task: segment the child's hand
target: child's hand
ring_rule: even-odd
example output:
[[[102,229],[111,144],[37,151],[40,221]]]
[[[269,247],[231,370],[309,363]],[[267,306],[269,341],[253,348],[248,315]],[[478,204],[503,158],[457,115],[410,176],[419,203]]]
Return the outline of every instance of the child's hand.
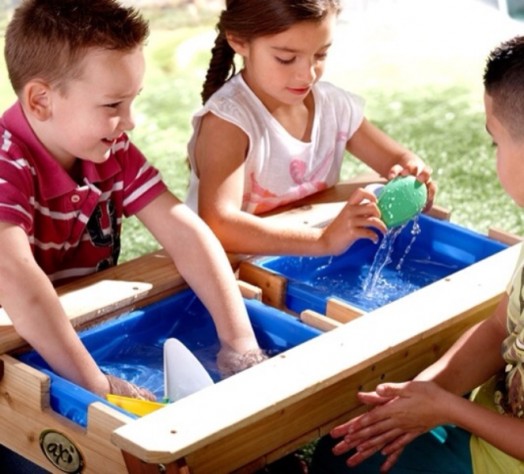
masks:
[[[387,458],[381,467],[381,472],[386,472],[394,465],[406,445],[418,436],[434,427],[447,421],[437,407],[446,406],[441,397],[447,397],[446,393],[433,382],[407,382],[397,384],[389,383],[378,385],[375,392],[359,392],[358,397],[362,403],[375,407],[370,411],[332,429],[330,434],[334,438],[341,438],[340,442],[333,448],[334,454],[340,455],[355,447],[356,451],[347,461],[349,466],[355,466],[377,452],[380,452]]]
[[[139,387],[132,383],[124,380],[113,375],[107,374],[106,373],[106,377],[109,383],[109,393],[143,400],[155,401],[156,399],[155,395],[146,389],[141,387]]]
[[[242,354],[235,351],[224,345],[219,352],[217,358],[217,366],[223,378],[225,378],[235,374],[253,366],[267,359],[268,357],[262,349],[254,349]]]
[[[345,251],[357,240],[364,238],[369,239],[376,243],[378,239],[377,231],[385,234],[387,230],[386,226],[380,218],[380,212],[376,204],[377,198],[371,191],[362,188],[358,188],[350,196],[347,203],[335,219],[325,228],[321,237],[325,247],[323,254],[331,254],[337,255]]]
[[[424,210],[428,210],[432,207],[437,190],[437,186],[432,180],[432,169],[417,158],[407,164],[408,165],[403,166],[399,164],[394,165],[389,172],[387,178],[390,180],[398,176],[414,175],[418,181],[426,184],[427,190],[427,202]]]

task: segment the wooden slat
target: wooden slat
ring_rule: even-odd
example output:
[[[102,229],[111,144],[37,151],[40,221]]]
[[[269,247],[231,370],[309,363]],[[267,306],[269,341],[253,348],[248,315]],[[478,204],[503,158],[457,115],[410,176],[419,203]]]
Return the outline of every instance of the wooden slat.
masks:
[[[426,214],[437,219],[443,220],[445,221],[449,221],[451,217],[451,211],[447,209],[437,205],[433,205],[433,206]]]
[[[328,298],[326,306],[326,315],[333,319],[342,323],[346,323],[355,319],[361,316],[365,312],[361,309],[356,307],[345,301],[335,298]]]
[[[287,283],[286,278],[275,274],[257,265],[250,261],[244,261],[240,263],[238,270],[239,279],[261,289],[262,293],[262,300],[264,303],[279,309],[284,309],[286,305],[285,302]]]
[[[134,281],[146,283],[152,285],[151,289],[145,298],[140,301],[142,305],[165,297],[172,294],[185,286],[185,282],[179,273],[170,257],[164,250],[159,250],[144,255],[137,258],[88,276],[82,278],[70,283],[57,288],[57,292],[61,295],[98,282],[103,279],[108,280]]]
[[[300,320],[306,324],[317,329],[324,331],[328,331],[339,327],[342,323],[325,315],[319,313],[312,310],[306,310],[300,313]]]
[[[60,299],[66,313],[75,327],[88,323],[101,317],[121,310],[146,297],[153,285],[147,283],[110,280],[103,280],[82,288],[63,294]],[[25,346],[25,342],[16,332],[10,319],[4,309],[0,307],[0,354]]]
[[[262,301],[263,294],[262,289],[257,286],[241,280],[239,280],[238,283],[242,296],[247,299],[254,299],[260,301]]]
[[[488,230],[488,236],[493,239],[499,241],[508,245],[514,245],[523,241],[524,237],[508,232],[496,227],[490,227]]]
[[[283,223],[287,228],[308,227],[323,227],[330,223],[340,212],[346,204],[345,202],[333,202],[327,203],[310,204],[291,209],[285,212],[264,217],[264,219],[277,223]]]

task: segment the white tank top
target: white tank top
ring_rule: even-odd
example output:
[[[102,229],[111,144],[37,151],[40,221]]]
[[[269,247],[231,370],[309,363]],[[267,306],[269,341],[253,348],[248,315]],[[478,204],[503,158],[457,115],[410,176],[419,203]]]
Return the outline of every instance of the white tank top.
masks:
[[[237,74],[212,96],[201,110],[195,114],[192,121],[193,133],[188,145],[189,160],[191,165],[190,183],[186,202],[193,210],[198,211],[198,193],[199,179],[195,172],[195,144],[202,117],[209,112],[237,126],[245,132],[250,141],[244,167],[244,189],[242,210],[254,214],[266,212],[274,208],[297,200],[338,183],[346,143],[362,123],[364,102],[361,98],[326,82],[319,82],[312,88],[315,110],[310,142],[303,142],[290,135],[284,128],[269,112],[247,85],[241,75]]]

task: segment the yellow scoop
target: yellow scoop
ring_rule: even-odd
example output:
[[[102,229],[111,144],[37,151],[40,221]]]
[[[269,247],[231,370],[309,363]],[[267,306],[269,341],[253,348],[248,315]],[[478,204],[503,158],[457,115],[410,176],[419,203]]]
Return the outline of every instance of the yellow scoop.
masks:
[[[111,394],[107,394],[106,399],[119,407],[139,416],[143,416],[148,414],[165,406],[165,403],[155,402],[147,400],[142,400],[124,396]]]

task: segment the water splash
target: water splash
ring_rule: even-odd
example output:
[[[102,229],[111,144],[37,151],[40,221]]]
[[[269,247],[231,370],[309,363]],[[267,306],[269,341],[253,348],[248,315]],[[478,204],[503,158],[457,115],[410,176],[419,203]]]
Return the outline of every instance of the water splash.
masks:
[[[268,258],[262,265],[288,278],[286,304],[289,308],[298,313],[306,309],[312,309],[321,313],[325,311],[327,298],[336,298],[347,302],[366,312],[370,311],[396,300],[452,273],[461,268],[462,262],[446,253],[449,246],[435,245],[440,242],[428,220],[419,215],[404,225],[390,229],[377,246],[363,239],[356,242],[345,254],[337,256]],[[419,234],[425,238],[418,239]]]
[[[383,269],[390,263],[392,262],[391,256],[394,248],[394,244],[398,236],[400,235],[406,224],[405,225],[390,229],[384,236],[375,255],[368,274],[365,279],[362,286],[363,290],[363,294],[367,297],[372,297],[376,287],[381,277]]]
[[[406,258],[415,242],[417,237],[421,232],[421,228],[419,224],[419,214],[413,220],[413,226],[411,232],[412,237],[410,243],[407,245],[404,253],[396,267],[396,270],[400,271]]]

